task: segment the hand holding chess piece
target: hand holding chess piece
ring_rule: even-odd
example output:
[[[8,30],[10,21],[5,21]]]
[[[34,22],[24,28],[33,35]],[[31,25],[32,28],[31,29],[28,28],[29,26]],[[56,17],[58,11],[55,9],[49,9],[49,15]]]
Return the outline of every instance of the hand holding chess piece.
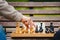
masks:
[[[31,28],[30,24],[27,28],[23,23],[22,33],[35,33],[35,27],[33,25]]]
[[[34,24],[30,17],[28,17],[24,16],[21,21],[22,21],[23,24],[25,24],[26,28],[28,31],[29,34],[30,32],[31,26],[33,29]]]

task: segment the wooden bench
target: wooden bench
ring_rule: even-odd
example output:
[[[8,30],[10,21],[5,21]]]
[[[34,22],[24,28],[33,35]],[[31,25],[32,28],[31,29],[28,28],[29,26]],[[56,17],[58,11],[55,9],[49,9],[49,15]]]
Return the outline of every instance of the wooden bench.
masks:
[[[52,20],[54,27],[59,27],[60,25],[60,16],[42,16],[34,17],[34,15],[37,15],[35,14],[40,15],[60,15],[60,10],[35,10],[31,9],[33,10],[17,10],[20,12],[24,15],[25,15],[29,14],[31,18],[34,22],[45,22],[46,26],[50,26],[50,23]],[[15,6],[19,7],[17,6],[22,7],[60,7],[60,2],[9,2],[9,4],[15,7]],[[2,16],[0,16],[0,25],[1,23],[4,27],[5,29],[6,27],[6,32],[9,33],[10,33],[15,30],[16,24],[16,22],[12,20],[7,19]],[[32,14],[33,16],[31,16]]]
[[[26,7],[48,7],[46,6],[53,7],[51,6],[56,7],[58,6],[59,7],[60,6],[60,2],[9,2],[10,5],[15,6]]]

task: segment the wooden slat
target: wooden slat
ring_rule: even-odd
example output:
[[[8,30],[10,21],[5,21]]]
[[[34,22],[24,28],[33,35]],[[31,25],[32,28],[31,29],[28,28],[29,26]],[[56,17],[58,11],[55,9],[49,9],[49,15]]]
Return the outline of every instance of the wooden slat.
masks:
[[[10,37],[10,34],[12,33],[8,33],[7,32],[6,37]]]
[[[16,22],[0,22],[0,24],[8,28],[12,27],[12,28],[16,27]],[[60,22],[53,22],[53,25],[59,27],[60,26]],[[45,26],[50,26],[50,22],[42,22],[45,23]],[[22,23],[19,25],[22,26]]]
[[[60,2],[9,2],[9,4],[13,6],[17,6],[28,7],[38,7],[49,6],[60,6]]]
[[[10,37],[7,37],[7,40],[15,40]],[[16,40],[17,40],[17,39],[16,38]]]
[[[7,37],[7,40],[52,40],[52,38],[40,38],[42,37],[36,38],[14,38],[16,39],[9,37]]]
[[[32,20],[38,22],[36,21],[40,22],[38,21],[48,22],[52,21],[56,22],[60,22],[60,16],[41,16],[37,17],[31,17]],[[10,22],[9,21],[11,22],[11,20],[6,19],[2,16],[0,16],[0,22],[4,22],[2,21],[8,22],[6,21]],[[13,21],[12,20],[12,22],[13,22]]]
[[[6,36],[10,36],[9,32],[10,33],[11,33],[17,30],[15,29],[17,28],[6,28],[6,32],[8,35]]]
[[[38,17],[32,17],[30,18],[34,21],[38,21],[39,22],[40,21],[45,22],[49,22],[53,21],[56,22],[60,22],[60,16],[40,16]]]
[[[60,14],[60,10],[17,10],[23,14]]]
[[[15,40],[11,38],[11,37],[7,37],[6,36],[7,40]]]
[[[41,15],[48,14],[53,14],[51,15],[56,14],[60,14],[60,10],[18,10],[20,13],[25,14],[43,14]]]
[[[6,17],[0,16],[0,22],[5,21],[6,22],[7,21],[11,21],[11,20],[4,18]]]

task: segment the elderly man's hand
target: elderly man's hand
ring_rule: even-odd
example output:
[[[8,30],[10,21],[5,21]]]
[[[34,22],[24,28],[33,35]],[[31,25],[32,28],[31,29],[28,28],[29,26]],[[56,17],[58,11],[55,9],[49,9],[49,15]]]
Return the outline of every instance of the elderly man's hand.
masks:
[[[30,27],[34,26],[34,24],[30,17],[23,16],[22,20],[21,20],[24,25],[25,23],[25,26],[29,27],[30,24]]]

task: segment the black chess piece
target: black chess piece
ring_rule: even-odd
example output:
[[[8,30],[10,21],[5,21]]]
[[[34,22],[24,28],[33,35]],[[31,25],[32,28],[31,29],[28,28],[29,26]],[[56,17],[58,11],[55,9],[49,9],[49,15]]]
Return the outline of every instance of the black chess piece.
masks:
[[[38,25],[36,25],[36,27],[35,32],[38,33]]]
[[[46,31],[45,29],[45,33],[49,33],[49,31],[48,27],[45,27]]]
[[[50,23],[50,33],[54,33],[54,28],[53,23]]]
[[[39,32],[43,32],[42,23],[41,24],[39,31]]]

